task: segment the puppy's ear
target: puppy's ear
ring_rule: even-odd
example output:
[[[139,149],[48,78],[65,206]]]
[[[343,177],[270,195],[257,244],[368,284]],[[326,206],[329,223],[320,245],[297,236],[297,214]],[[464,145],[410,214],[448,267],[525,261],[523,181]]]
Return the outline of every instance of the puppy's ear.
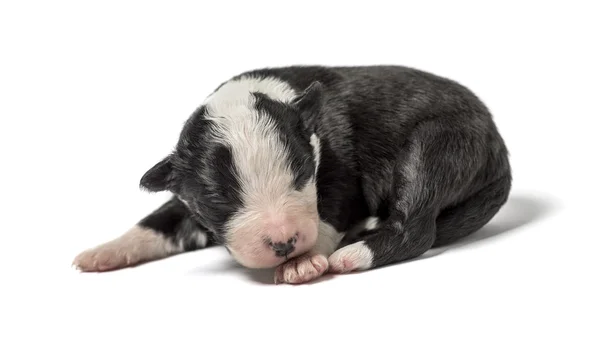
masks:
[[[172,180],[173,174],[173,169],[171,161],[171,156],[168,156],[161,161],[156,164],[144,174],[140,181],[140,186],[141,188],[151,192],[155,192],[164,191],[168,189],[170,181]]]
[[[315,80],[310,86],[305,89],[303,93],[296,98],[293,102],[294,106],[299,110],[305,128],[312,132],[314,131],[317,118],[322,106],[323,94],[323,87],[321,83]]]

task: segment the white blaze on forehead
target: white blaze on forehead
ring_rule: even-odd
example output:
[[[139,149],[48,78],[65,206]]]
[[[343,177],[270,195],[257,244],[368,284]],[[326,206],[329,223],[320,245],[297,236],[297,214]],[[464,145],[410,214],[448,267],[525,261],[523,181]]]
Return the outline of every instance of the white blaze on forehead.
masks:
[[[206,118],[214,122],[213,134],[222,143],[231,149],[234,162],[242,190],[250,198],[261,196],[266,197],[278,197],[287,192],[289,183],[294,177],[287,157],[286,150],[277,133],[275,121],[265,114],[259,114],[256,110],[253,92],[260,92],[275,100],[288,101],[294,98],[294,91],[285,83],[271,78],[263,79],[248,78],[229,82],[225,84],[209,97],[205,103],[207,108],[207,114]]]
[[[273,100],[285,102],[290,102],[297,94],[287,83],[277,79],[269,77],[263,78],[257,78],[247,77],[225,83],[205,100],[204,104],[210,104],[215,108],[219,108],[220,104],[225,106],[239,104],[245,105],[249,103],[250,93],[255,92],[263,93]]]
[[[263,93],[273,100],[288,102],[295,98],[296,92],[285,82],[272,78],[243,78],[224,84],[204,102],[207,108],[206,119],[214,122],[213,134],[222,143],[230,148],[242,191],[245,207],[250,210],[263,211],[268,208],[276,209],[290,197],[290,184],[294,178],[285,146],[280,139],[276,128],[275,121],[265,114],[259,114],[256,110],[253,92]],[[312,194],[312,189],[307,189],[306,194]],[[317,140],[313,138],[311,143],[316,144]]]

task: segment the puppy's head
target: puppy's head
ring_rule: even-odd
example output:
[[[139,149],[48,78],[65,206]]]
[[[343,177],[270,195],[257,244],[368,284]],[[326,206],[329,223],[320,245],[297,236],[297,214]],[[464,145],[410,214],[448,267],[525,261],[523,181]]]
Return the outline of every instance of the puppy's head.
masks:
[[[210,96],[192,115],[185,124],[175,150],[145,173],[139,184],[148,191],[169,191],[178,196],[197,220],[211,231],[239,263],[250,268],[264,268],[273,267],[312,248],[316,243],[319,220],[317,206],[316,174],[319,160],[319,141],[315,132],[315,124],[322,100],[322,86],[316,82],[297,95],[290,87],[282,89],[283,83],[276,88],[262,80],[242,79],[227,83]]]

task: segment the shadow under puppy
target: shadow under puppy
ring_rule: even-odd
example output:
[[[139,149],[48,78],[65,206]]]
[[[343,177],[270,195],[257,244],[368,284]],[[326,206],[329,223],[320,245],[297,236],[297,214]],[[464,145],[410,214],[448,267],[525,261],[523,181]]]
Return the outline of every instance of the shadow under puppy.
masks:
[[[183,252],[222,244],[240,264],[249,268],[275,268],[275,283],[306,283],[327,272],[338,273],[370,269],[414,258],[434,247],[448,244],[473,233],[486,224],[507,201],[512,181],[507,150],[487,108],[471,91],[454,81],[414,69],[398,66],[325,67],[320,66],[294,66],[253,70],[236,76],[219,86],[187,120],[174,151],[146,172],[140,186],[151,192],[170,191],[173,197],[120,237],[79,254],[73,263],[82,271],[103,271],[117,269]]]

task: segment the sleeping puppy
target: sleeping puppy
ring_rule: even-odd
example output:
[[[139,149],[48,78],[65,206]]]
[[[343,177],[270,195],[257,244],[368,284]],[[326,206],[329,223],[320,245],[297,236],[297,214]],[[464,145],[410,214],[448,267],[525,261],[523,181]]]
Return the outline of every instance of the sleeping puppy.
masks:
[[[345,273],[371,269],[418,257],[433,247],[446,245],[473,233],[485,225],[507,201],[512,179],[507,149],[487,108],[470,90],[451,80],[418,70],[399,66],[369,66],[347,67],[294,66],[254,70],[239,75],[220,85],[186,121],[175,149],[142,176],[140,186],[149,192],[170,191],[172,198],[120,237],[79,254],[73,264],[83,271],[103,271],[116,269],[214,245],[223,245],[237,262],[248,268],[275,268],[275,282],[296,284],[311,281],[326,273]]]

